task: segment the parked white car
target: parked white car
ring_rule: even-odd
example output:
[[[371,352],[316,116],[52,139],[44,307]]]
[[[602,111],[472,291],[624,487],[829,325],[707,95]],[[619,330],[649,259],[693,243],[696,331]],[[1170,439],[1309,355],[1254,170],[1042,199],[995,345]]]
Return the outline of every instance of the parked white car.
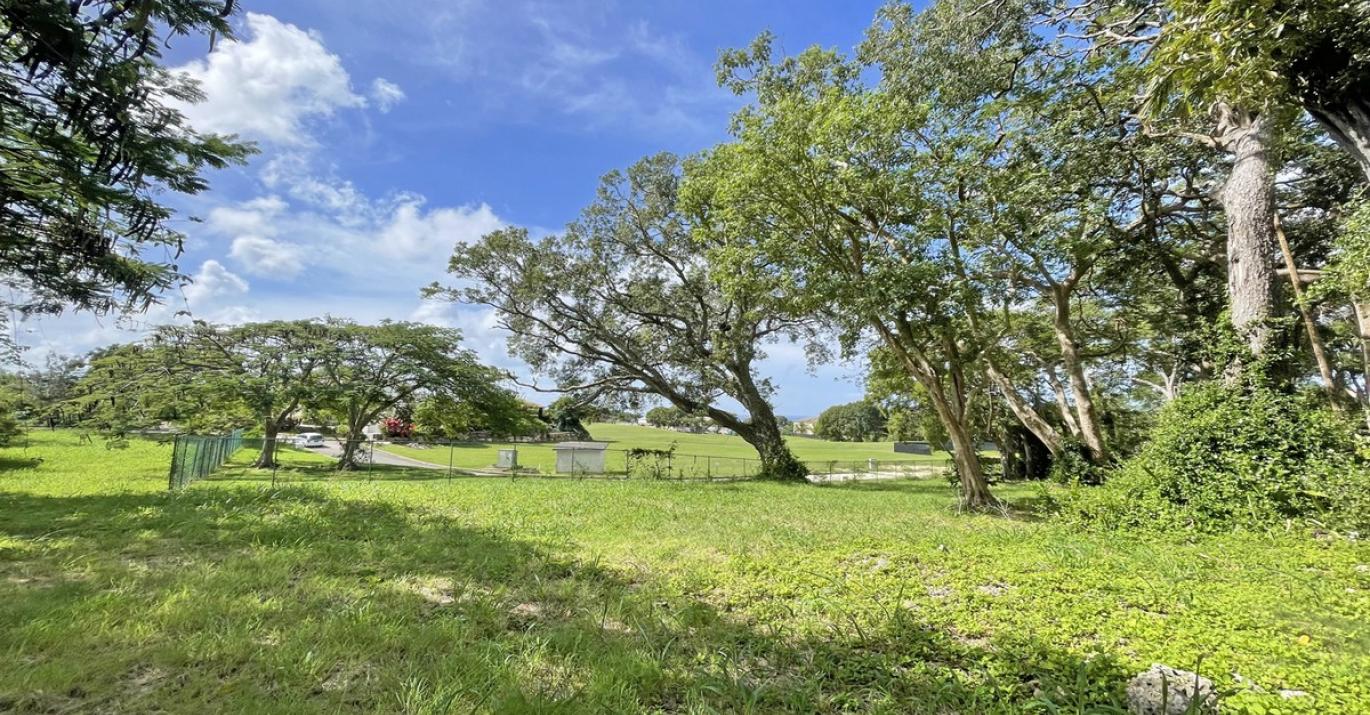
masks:
[[[300,433],[295,438],[295,444],[297,447],[310,448],[321,447],[325,446],[324,438],[321,433],[313,432]]]

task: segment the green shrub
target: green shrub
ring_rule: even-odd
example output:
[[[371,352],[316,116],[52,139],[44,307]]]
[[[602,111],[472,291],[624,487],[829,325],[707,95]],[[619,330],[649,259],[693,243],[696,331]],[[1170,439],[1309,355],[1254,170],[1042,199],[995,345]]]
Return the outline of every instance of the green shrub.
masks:
[[[1069,440],[1063,447],[1061,454],[1052,461],[1048,476],[1051,481],[1065,485],[1093,485],[1101,483],[1105,477],[1105,470],[1091,461],[1087,449],[1084,444],[1076,440]]]
[[[1280,525],[1289,521],[1314,522],[1331,528],[1360,529],[1370,525],[1370,471],[1349,422],[1307,397],[1288,395],[1261,388],[1234,389],[1218,384],[1197,385],[1162,410],[1150,438],[1137,455],[1113,472],[1105,486],[1097,488],[1073,487],[1057,500],[1062,514],[1067,519],[1112,527],[1192,528],[1209,531]]]
[[[23,434],[24,430],[16,418],[6,410],[0,413],[0,447],[9,446],[17,436]]]

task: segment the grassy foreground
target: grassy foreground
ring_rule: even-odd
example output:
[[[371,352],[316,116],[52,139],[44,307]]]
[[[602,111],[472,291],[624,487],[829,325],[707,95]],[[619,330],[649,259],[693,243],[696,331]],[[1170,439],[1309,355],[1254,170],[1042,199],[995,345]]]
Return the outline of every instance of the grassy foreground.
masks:
[[[139,441],[121,452],[77,443],[74,435],[37,433],[28,449],[0,449],[0,711],[37,712],[964,712],[1118,712],[1127,677],[1155,662],[1200,670],[1227,692],[1223,713],[1370,713],[1370,549],[1363,543],[1254,535],[1160,541],[1126,534],[1080,534],[1032,520],[954,514],[949,487],[940,481],[831,486],[435,478],[431,473],[378,470],[378,478],[329,475],[317,459],[288,454],[315,483],[270,490],[269,475],[235,466],[178,494],[164,493],[170,447]],[[1034,487],[1000,487],[1002,498],[1031,499]]]
[[[715,472],[728,475],[741,475],[748,467],[755,472],[757,455],[755,450],[739,437],[730,435],[685,433],[643,426],[620,424],[591,424],[587,428],[594,440],[608,443],[611,451],[606,457],[606,467],[611,470],[623,470],[623,455],[618,451],[636,448],[666,450],[674,446],[682,461],[705,456],[714,457],[712,467]],[[398,455],[443,465],[451,464],[457,469],[483,469],[495,465],[499,449],[518,449],[520,465],[548,475],[555,471],[555,455],[551,444],[508,443],[462,443],[454,445],[414,446],[388,445],[382,449]],[[950,456],[941,452],[928,456],[895,453],[892,442],[843,443],[793,436],[786,439],[797,458],[820,472],[827,461],[862,462],[871,459],[907,462],[916,461],[945,461]],[[695,465],[700,472],[706,467]]]

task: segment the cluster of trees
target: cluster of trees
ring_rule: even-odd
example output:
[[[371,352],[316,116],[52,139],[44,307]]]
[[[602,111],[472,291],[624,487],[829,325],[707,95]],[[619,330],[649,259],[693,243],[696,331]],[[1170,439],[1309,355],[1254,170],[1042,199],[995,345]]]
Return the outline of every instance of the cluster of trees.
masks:
[[[658,154],[604,178],[595,201],[562,233],[538,240],[514,227],[458,247],[449,264],[461,287],[429,286],[427,294],[494,307],[515,351],[565,396],[549,420],[575,432],[592,405],[631,409],[656,401],[730,429],[755,447],[767,473],[782,479],[803,478],[771,405],[774,387],[756,368],[773,341],[803,342],[817,361],[836,351],[865,358],[872,368],[867,391],[900,432],[937,433],[952,445],[963,498],[972,507],[994,503],[974,445],[985,436],[1000,441],[1010,465],[1081,460],[1099,469],[1132,449],[1156,408],[1199,382],[1290,392],[1311,385],[1329,409],[1370,414],[1370,110],[1370,25],[1364,0],[1271,2],[938,0],[921,12],[900,1],[885,6],[853,54],[816,48],[781,58],[768,34],[720,59],[718,80],[751,102],[733,118],[731,140],[687,159]],[[234,2],[0,2],[0,276],[13,291],[5,307],[23,313],[64,309],[139,310],[185,279],[174,262],[182,240],[159,196],[204,190],[203,170],[243,160],[253,147],[191,130],[169,101],[195,101],[198,89],[160,66],[157,53],[176,34],[229,35]],[[404,403],[443,431],[497,418],[460,416],[459,403],[519,404],[445,332],[413,325],[309,322],[233,327],[161,328],[150,340],[93,355],[75,398],[114,424],[160,411],[192,420],[211,414],[254,420],[268,433],[289,411],[327,406],[351,430]]]
[[[263,468],[276,467],[277,436],[305,417],[323,417],[336,422],[347,437],[338,467],[350,470],[364,428],[387,416],[408,425],[407,414],[452,408],[440,419],[493,429],[515,423],[529,412],[515,395],[501,385],[503,377],[460,346],[459,332],[424,324],[391,322],[366,326],[338,319],[264,322],[230,326],[203,324],[161,326],[143,341],[106,348],[94,353],[61,408],[93,427],[116,432],[171,421],[190,429],[250,428],[262,434],[262,448],[254,465]]]
[[[503,230],[456,251],[450,268],[471,287],[429,292],[495,307],[519,354],[570,393],[631,399],[646,392],[732,429],[755,446],[770,472],[785,478],[803,474],[786,451],[756,361],[773,339],[806,341],[818,360],[835,348],[870,361],[873,400],[917,403],[897,420],[900,432],[943,435],[952,446],[964,501],[974,507],[994,503],[975,445],[986,437],[1001,442],[1012,465],[1079,458],[1101,468],[1132,447],[1155,408],[1199,380],[1268,384],[1287,391],[1312,382],[1340,409],[1365,408],[1370,361],[1363,227],[1356,201],[1370,172],[1370,114],[1363,88],[1370,85],[1370,28],[1363,3],[1031,2],[938,1],[920,13],[904,2],[885,6],[853,55],[818,48],[779,58],[768,34],[719,61],[719,80],[750,101],[732,120],[732,140],[685,160],[661,154],[605,178],[596,202],[563,233],[536,242],[520,229]],[[745,408],[742,416],[718,406],[725,397]],[[874,434],[864,426],[833,434]]]
[[[888,419],[884,413],[874,404],[865,400],[833,406],[825,410],[819,415],[814,424],[814,435],[820,438],[835,441],[877,441],[886,436]]]

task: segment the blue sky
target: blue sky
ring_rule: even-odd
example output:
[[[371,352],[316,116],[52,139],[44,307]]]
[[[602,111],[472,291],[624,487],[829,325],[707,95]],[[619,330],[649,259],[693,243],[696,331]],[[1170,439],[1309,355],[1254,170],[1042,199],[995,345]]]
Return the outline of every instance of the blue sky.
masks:
[[[418,288],[442,277],[452,246],[505,224],[557,231],[591,199],[600,175],[656,151],[693,152],[725,139],[728,117],[741,101],[715,85],[713,63],[720,49],[743,46],[769,28],[787,53],[815,44],[848,49],[859,41],[879,2],[796,1],[658,2],[478,0],[341,3],[332,0],[240,1],[238,40],[210,47],[207,38],[177,38],[166,55],[168,63],[200,79],[208,100],[182,109],[197,127],[252,138],[263,150],[247,166],[214,173],[210,192],[177,202],[185,216],[177,224],[191,238],[179,265],[197,280],[145,316],[119,319],[74,315],[28,321],[17,330],[33,361],[50,352],[77,353],[110,342],[130,340],[149,325],[173,320],[181,309],[205,319],[230,322],[333,314],[370,322],[384,318],[422,320],[463,329],[468,344],[490,362],[519,372],[488,312],[477,308],[422,302]],[[854,365],[807,366],[800,346],[772,346],[762,370],[776,382],[779,413],[805,417],[862,394]]]

